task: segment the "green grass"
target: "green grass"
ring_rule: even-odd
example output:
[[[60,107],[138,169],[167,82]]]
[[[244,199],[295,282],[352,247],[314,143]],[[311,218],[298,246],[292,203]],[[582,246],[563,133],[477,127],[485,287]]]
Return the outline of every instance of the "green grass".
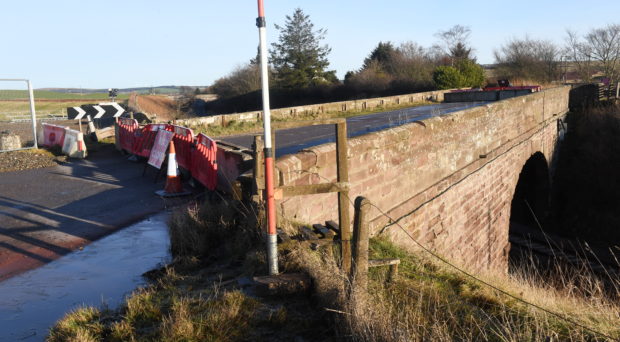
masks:
[[[238,220],[228,215],[235,206],[229,199],[218,198],[201,205],[178,210],[171,219],[172,251],[176,261],[165,268],[151,272],[152,284],[133,292],[117,311],[106,308],[83,307],[68,313],[52,327],[47,341],[256,341],[276,340],[291,341],[300,336],[305,341],[324,341],[326,322],[322,321],[322,314],[314,312],[307,297],[290,297],[285,301],[248,295],[239,286],[236,280],[248,277],[265,269],[264,253],[256,253],[260,245],[256,232],[251,233],[232,224]],[[246,241],[256,239],[254,246],[248,246]]]
[[[33,90],[35,99],[61,100],[68,99],[85,99],[108,100],[109,98],[107,92],[101,93],[68,93],[51,91],[41,90]],[[12,90],[0,89],[0,100],[16,100],[20,99],[27,100],[29,97],[27,90]],[[116,99],[127,99],[130,95],[122,93]]]
[[[256,222],[251,219],[253,211],[230,199],[216,198],[203,205],[179,210],[171,220],[172,251],[177,258],[173,265],[154,272],[156,280],[152,285],[134,292],[119,310],[82,308],[68,314],[51,329],[49,341],[214,341],[291,340],[298,335],[309,341],[338,340],[344,336],[354,341],[603,341],[607,339],[579,326],[542,311],[495,290],[426,255],[405,250],[382,238],[371,238],[369,253],[371,259],[397,258],[401,260],[398,278],[389,281],[386,268],[370,269],[368,291],[348,295],[349,281],[337,265],[334,255],[338,248],[321,247],[315,251],[294,240],[279,246],[281,272],[307,272],[313,279],[312,302],[305,297],[283,297],[269,298],[250,296],[236,285],[238,278],[265,273],[266,267],[262,240],[250,228],[257,229]],[[526,301],[545,308],[614,338],[620,338],[620,306],[595,291],[575,291],[575,283],[568,277],[562,280],[566,288],[557,289],[535,280],[526,274],[508,275],[501,272],[478,272],[477,277]]]
[[[68,107],[73,107],[88,104],[98,103],[101,100],[91,99],[85,99],[83,100],[71,101],[73,100],[53,102],[37,101],[35,99],[35,109],[38,114],[43,114],[66,115]],[[28,101],[4,101],[0,100],[0,120],[10,118],[8,116],[30,114],[30,109]]]

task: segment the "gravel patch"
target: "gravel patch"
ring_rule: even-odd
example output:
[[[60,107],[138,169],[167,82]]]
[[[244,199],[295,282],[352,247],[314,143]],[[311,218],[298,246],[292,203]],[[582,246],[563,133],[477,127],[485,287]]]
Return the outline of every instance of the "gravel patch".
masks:
[[[6,172],[48,167],[55,166],[66,161],[67,157],[62,155],[56,156],[52,152],[45,150],[36,150],[32,150],[5,152],[0,153],[0,172]]]

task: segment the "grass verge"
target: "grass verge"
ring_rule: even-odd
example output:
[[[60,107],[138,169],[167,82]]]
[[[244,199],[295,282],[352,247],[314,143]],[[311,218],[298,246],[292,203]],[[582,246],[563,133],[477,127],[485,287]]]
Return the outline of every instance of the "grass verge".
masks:
[[[119,310],[82,308],[68,314],[53,327],[50,333],[49,341],[258,341],[267,340],[286,341],[300,339],[307,341],[349,340],[354,341],[606,341],[620,338],[620,306],[598,291],[575,291],[575,279],[569,274],[562,280],[564,288],[543,283],[528,273],[509,275],[498,273],[477,274],[481,279],[523,300],[517,300],[422,255],[406,251],[381,238],[371,239],[370,254],[371,259],[397,258],[401,260],[399,276],[389,283],[386,269],[371,268],[368,292],[348,296],[348,279],[339,269],[333,256],[338,249],[332,246],[311,250],[308,245],[294,240],[280,245],[281,269],[285,272],[307,272],[313,280],[312,294],[293,297],[268,298],[255,295],[249,287],[243,286],[244,280],[255,274],[264,274],[266,267],[253,209],[226,198],[212,198],[203,205],[192,206],[176,213],[171,222],[172,250],[176,258],[173,264],[150,274],[154,281],[150,286],[135,291]],[[529,302],[565,316],[570,322],[522,302]],[[602,336],[582,327],[588,327],[612,338]]]

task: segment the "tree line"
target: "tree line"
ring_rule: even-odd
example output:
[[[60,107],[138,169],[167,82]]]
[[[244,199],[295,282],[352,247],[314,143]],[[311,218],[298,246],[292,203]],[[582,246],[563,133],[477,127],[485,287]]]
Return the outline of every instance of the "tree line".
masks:
[[[274,25],[279,32],[278,41],[271,45],[269,73],[272,105],[276,107],[299,105],[315,102],[323,102],[382,96],[438,89],[481,87],[487,84],[484,69],[478,64],[469,40],[471,30],[467,26],[456,25],[447,30],[436,32],[437,43],[428,48],[411,41],[396,44],[389,42],[379,42],[364,60],[360,69],[347,72],[342,81],[337,78],[335,70],[330,70],[328,56],[332,49],[323,42],[327,33],[325,29],[316,29],[309,16],[298,7],[292,14],[287,16],[283,25]],[[536,83],[549,83],[557,81],[567,72],[567,62],[577,72],[581,80],[590,82],[597,71],[614,81],[618,79],[620,67],[620,25],[608,25],[602,28],[594,29],[582,36],[569,30],[565,46],[560,46],[550,41],[529,38],[514,38],[494,51],[495,63],[495,75],[499,78],[518,79]],[[260,69],[258,56],[238,67],[229,74],[215,81],[208,91],[218,95],[220,99],[207,105],[207,111],[242,111],[260,108]]]

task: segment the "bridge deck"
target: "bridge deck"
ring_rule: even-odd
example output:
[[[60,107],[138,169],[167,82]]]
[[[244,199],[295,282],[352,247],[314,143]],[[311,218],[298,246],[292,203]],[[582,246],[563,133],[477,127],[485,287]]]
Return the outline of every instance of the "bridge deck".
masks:
[[[445,103],[402,109],[347,118],[348,137],[353,137],[429,118],[429,117],[445,115],[450,113],[485,104],[487,102],[469,102],[465,103]],[[335,141],[335,131],[333,126],[320,125],[280,130],[276,132],[276,157],[288,154],[294,153],[305,148]],[[219,140],[250,148],[253,140],[253,135],[245,135],[224,136]]]

